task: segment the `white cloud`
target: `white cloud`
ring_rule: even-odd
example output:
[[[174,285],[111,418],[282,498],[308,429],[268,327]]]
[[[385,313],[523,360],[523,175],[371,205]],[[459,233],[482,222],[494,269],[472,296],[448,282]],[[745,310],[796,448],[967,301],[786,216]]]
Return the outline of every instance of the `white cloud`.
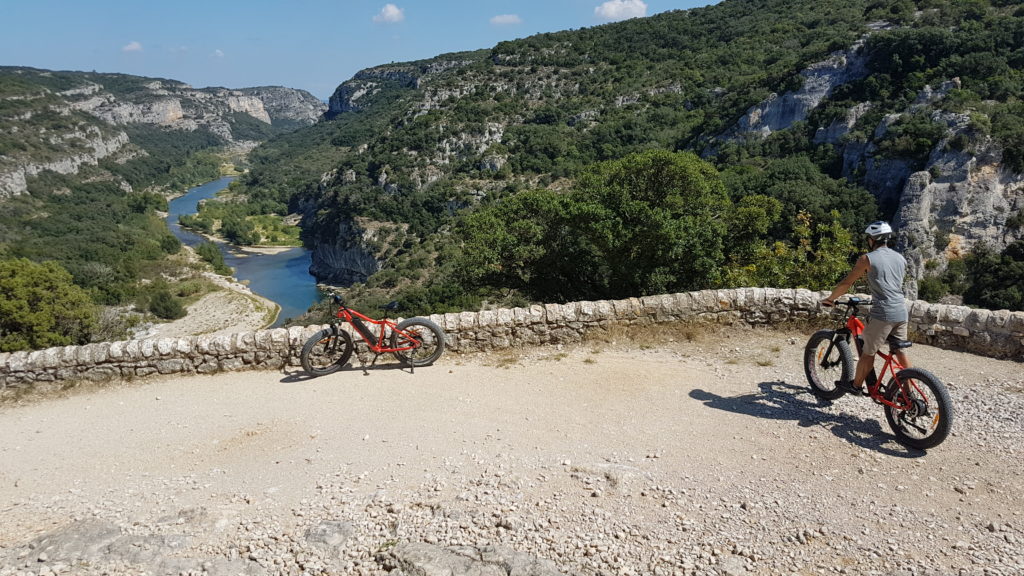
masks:
[[[141,43],[137,41],[133,41],[128,44],[122,47],[122,51],[127,53],[132,52],[140,52],[144,49]]]
[[[393,4],[390,3],[385,5],[377,15],[373,19],[374,22],[383,23],[396,23],[404,20],[404,11]]]
[[[494,25],[516,25],[522,23],[522,20],[518,15],[514,14],[504,14],[500,15],[496,15],[490,19],[490,23]]]
[[[224,58],[225,55],[223,51],[219,49],[216,49],[213,53],[214,57],[219,59]]]
[[[647,4],[642,0],[610,0],[595,8],[595,14],[602,19],[610,21],[616,21],[645,16],[647,11]]]

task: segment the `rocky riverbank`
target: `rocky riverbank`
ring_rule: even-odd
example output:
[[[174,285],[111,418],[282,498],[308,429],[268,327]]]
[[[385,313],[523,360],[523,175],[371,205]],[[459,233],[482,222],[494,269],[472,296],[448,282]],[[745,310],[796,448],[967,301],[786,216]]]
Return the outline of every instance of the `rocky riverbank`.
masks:
[[[188,306],[186,316],[180,319],[165,323],[149,325],[143,332],[135,335],[136,339],[149,338],[179,338],[200,335],[219,336],[264,329],[271,326],[276,322],[280,308],[277,304],[252,292],[248,287],[233,278],[228,278],[207,271],[202,276],[222,289],[205,295],[198,301]]]

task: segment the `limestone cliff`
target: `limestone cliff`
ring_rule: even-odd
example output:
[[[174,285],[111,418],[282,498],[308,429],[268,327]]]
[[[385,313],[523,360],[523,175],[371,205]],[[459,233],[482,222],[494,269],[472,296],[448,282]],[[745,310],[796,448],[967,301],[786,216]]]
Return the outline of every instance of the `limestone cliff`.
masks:
[[[237,92],[259,99],[271,122],[292,122],[302,125],[309,125],[314,123],[327,111],[327,106],[313,95],[305,91],[277,86],[244,88]]]
[[[345,286],[364,281],[381,268],[381,263],[368,245],[375,239],[374,228],[367,222],[354,219],[343,219],[339,223],[328,241],[318,242],[314,245],[311,256],[312,260],[309,272],[321,282]]]
[[[1006,226],[1008,218],[1024,210],[1024,176],[1005,169],[1001,163],[1002,151],[987,138],[970,151],[936,150],[929,162],[929,169],[911,174],[902,192],[894,224],[898,232],[899,247],[908,258],[909,272],[908,296],[916,297],[919,279],[925,276],[928,268],[941,272],[950,259],[960,258],[981,243],[1000,251],[1022,235],[1019,231]]]
[[[82,165],[94,165],[109,157],[126,159],[146,152],[131,143],[125,127],[144,126],[159,130],[194,132],[207,131],[224,144],[251,148],[256,145],[254,134],[265,135],[314,123],[326,109],[325,105],[307,92],[280,87],[252,88],[233,90],[222,88],[196,89],[178,81],[110,74],[55,72],[25,68],[0,67],[3,113],[0,117],[0,132],[11,135],[12,142],[0,150],[0,198],[23,194],[27,189],[26,179],[48,170],[63,174],[74,174]],[[252,118],[248,122],[268,126],[263,132],[254,132],[245,122],[244,117]]]
[[[864,38],[847,50],[833,53],[826,60],[813,64],[800,72],[799,77],[802,84],[799,89],[781,94],[771,94],[768,99],[750,108],[732,129],[726,132],[720,139],[727,141],[740,139],[752,135],[764,137],[774,132],[788,129],[798,122],[806,120],[809,113],[816,108],[839,86],[864,78],[868,73],[865,55],[863,51]]]
[[[450,69],[457,68],[470,64],[480,58],[469,58],[464,55],[454,54],[434,60],[416,62],[400,65],[385,65],[359,71],[350,79],[340,84],[330,98],[326,117],[331,118],[345,112],[360,110],[373,102],[373,97],[385,90],[422,89],[427,81]]]
[[[1024,175],[1011,172],[1002,166],[1002,152],[992,139],[973,130],[970,115],[943,112],[940,105],[951,92],[961,87],[959,78],[952,78],[936,87],[925,86],[906,109],[886,113],[866,138],[850,138],[857,124],[875,108],[873,102],[861,102],[849,108],[845,115],[815,129],[813,142],[835,146],[842,160],[842,175],[861,184],[876,197],[884,214],[891,214],[900,249],[909,261],[907,294],[916,298],[918,282],[929,271],[942,271],[949,260],[962,257],[980,243],[999,251],[1021,236],[1020,231],[1006,228],[1007,219],[1024,210]],[[840,85],[866,76],[865,57],[858,47],[862,42],[849,51],[837,54],[801,72],[805,85],[799,90],[772,97],[751,109],[720,140],[762,138],[803,121]],[[944,127],[945,134],[934,146],[926,161],[884,154],[880,146],[893,125],[909,115],[927,115],[934,124]],[[965,148],[956,149],[954,141]]]

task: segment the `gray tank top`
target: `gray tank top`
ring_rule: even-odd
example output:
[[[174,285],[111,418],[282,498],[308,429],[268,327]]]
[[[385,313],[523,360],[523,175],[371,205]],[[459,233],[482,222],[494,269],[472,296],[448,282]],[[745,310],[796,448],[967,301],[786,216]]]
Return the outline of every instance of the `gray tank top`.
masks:
[[[902,255],[887,247],[881,247],[867,254],[870,265],[868,273],[868,284],[872,295],[873,303],[869,317],[889,322],[902,322],[908,320],[908,314],[904,295],[902,289],[906,268],[906,260]]]

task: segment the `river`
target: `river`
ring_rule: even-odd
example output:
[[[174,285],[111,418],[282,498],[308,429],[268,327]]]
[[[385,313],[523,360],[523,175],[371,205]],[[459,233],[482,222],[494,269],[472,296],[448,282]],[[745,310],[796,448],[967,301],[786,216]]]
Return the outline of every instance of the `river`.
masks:
[[[278,304],[282,308],[275,326],[281,326],[285,320],[302,315],[319,297],[315,278],[308,272],[311,262],[311,254],[309,250],[299,247],[273,254],[262,254],[242,251],[226,243],[217,242],[227,265],[233,268],[235,278],[246,283],[253,292]],[[212,198],[233,181],[234,177],[226,177],[189,189],[185,195],[171,200],[166,221],[172,233],[186,245],[193,247],[209,240],[182,228],[178,222],[179,215],[196,213],[200,201]]]

